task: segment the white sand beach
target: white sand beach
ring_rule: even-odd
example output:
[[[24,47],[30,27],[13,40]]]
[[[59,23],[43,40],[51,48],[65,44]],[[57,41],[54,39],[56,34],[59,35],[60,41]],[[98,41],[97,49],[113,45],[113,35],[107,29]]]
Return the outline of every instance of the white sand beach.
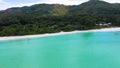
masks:
[[[61,35],[70,34],[78,33],[91,32],[108,32],[113,31],[111,32],[116,31],[120,31],[120,27],[116,27],[114,28],[105,28],[99,29],[89,30],[79,31],[75,30],[77,31],[66,32],[62,32],[62,31],[58,33],[44,34],[32,35],[18,36],[10,36],[0,37],[0,41],[4,41],[13,40],[25,39],[34,38],[44,37],[53,36]]]

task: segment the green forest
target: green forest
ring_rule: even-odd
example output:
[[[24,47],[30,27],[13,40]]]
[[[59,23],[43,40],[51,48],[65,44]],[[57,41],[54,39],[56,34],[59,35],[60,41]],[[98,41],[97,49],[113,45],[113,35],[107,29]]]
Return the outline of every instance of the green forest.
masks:
[[[10,8],[6,10],[0,11],[0,36],[9,36],[26,35],[40,34],[49,33],[54,33],[62,31],[68,32],[67,31],[81,30],[85,30],[101,28],[108,27],[119,27],[120,25],[120,5],[118,4],[113,4],[102,1],[98,1],[100,0],[94,2],[94,0],[92,0],[87,2],[86,2],[79,5],[69,6],[54,4],[39,4],[28,7],[28,6],[23,7],[19,8],[20,7],[14,8]],[[102,23],[106,24],[111,23],[108,25],[98,25]]]

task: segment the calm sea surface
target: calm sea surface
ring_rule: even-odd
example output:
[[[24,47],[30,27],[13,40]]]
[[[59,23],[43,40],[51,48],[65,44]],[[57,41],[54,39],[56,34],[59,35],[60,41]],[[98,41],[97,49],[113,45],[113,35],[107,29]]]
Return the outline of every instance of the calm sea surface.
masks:
[[[57,36],[48,37],[40,38],[29,39],[19,40],[10,41],[0,42],[0,68],[120,68],[120,32],[87,32],[89,33],[84,33],[72,34]]]

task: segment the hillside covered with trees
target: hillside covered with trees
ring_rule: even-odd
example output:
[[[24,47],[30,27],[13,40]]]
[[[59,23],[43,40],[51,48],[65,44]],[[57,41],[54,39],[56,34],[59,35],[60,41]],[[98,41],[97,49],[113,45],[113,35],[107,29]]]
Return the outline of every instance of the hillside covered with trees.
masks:
[[[21,7],[9,8],[10,9],[0,11],[0,36],[8,36],[25,35],[38,34],[49,33],[53,33],[63,31],[83,30],[93,29],[97,28],[108,27],[115,26],[119,27],[120,25],[120,4],[118,4],[108,3],[104,1],[94,0],[90,0],[90,1],[83,3],[79,5],[68,6],[64,5],[54,4],[39,4],[33,5],[28,7],[28,6]],[[103,25],[106,24],[108,25]]]

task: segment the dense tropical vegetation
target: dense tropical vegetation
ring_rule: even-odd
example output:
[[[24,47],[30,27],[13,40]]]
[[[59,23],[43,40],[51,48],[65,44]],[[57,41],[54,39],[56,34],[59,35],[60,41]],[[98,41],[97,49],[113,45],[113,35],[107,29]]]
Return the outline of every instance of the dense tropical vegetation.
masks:
[[[68,6],[56,4],[39,4],[28,7],[28,6],[23,7],[19,8],[20,7],[15,8],[11,8],[6,10],[0,11],[0,36],[8,36],[21,35],[38,34],[49,33],[53,33],[63,31],[83,30],[85,30],[98,28],[107,27],[116,26],[120,26],[120,4],[113,4],[102,1],[96,0],[90,0],[90,1],[80,4],[81,5]],[[102,22],[106,23],[111,23],[110,25],[106,25],[104,26],[98,25]]]

